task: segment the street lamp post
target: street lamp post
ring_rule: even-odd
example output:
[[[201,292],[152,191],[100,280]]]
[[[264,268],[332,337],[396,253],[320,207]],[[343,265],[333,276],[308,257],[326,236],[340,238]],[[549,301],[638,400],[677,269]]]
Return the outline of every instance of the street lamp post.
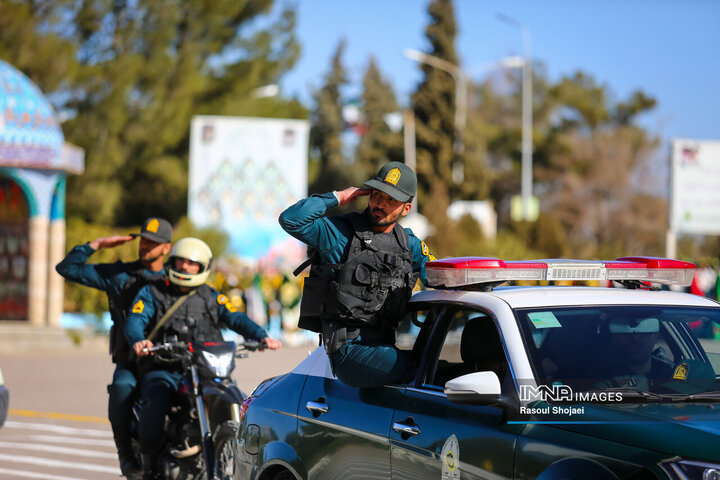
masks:
[[[454,121],[456,133],[456,140],[454,144],[454,149],[457,154],[462,154],[464,150],[464,145],[462,136],[465,128],[467,112],[467,86],[468,82],[466,74],[457,66],[447,61],[435,56],[430,55],[414,49],[404,49],[404,56],[415,61],[429,65],[449,73],[454,79],[456,88]]]
[[[530,219],[530,201],[532,194],[533,181],[532,174],[533,163],[532,160],[532,70],[531,37],[528,29],[520,22],[499,12],[498,19],[504,22],[520,28],[522,36],[524,62],[523,67],[522,90],[522,152],[521,175],[521,189],[523,217],[526,221]]]

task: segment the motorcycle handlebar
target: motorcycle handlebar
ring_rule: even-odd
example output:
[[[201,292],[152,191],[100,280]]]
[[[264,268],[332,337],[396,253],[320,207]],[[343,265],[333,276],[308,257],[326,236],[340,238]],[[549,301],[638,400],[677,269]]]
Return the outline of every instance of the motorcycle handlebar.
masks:
[[[245,341],[238,343],[238,349],[240,350],[255,351],[260,350],[264,350],[265,344],[261,342],[254,340],[245,340]]]
[[[169,351],[175,349],[183,349],[187,348],[188,344],[184,342],[168,342],[170,343],[159,344],[149,348],[143,348],[143,351],[150,353],[160,351]],[[254,340],[245,340],[237,344],[237,349],[241,351],[255,351],[259,350],[261,351],[265,349],[265,343]]]

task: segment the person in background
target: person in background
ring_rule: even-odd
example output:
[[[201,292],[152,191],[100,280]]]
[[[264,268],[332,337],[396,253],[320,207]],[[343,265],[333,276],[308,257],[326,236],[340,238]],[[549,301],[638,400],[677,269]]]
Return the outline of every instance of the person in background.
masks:
[[[145,221],[139,233],[129,235],[98,238],[85,244],[75,246],[56,267],[56,271],[67,280],[104,291],[107,296],[110,315],[113,323],[110,332],[110,352],[115,368],[112,381],[108,386],[108,414],[117,448],[121,471],[124,476],[130,476],[139,472],[140,467],[135,461],[131,446],[131,439],[129,429],[133,397],[137,382],[136,378],[135,363],[130,357],[130,350],[124,335],[125,324],[132,301],[140,288],[154,279],[161,278],[165,256],[171,250],[172,226],[167,220],[152,216]],[[97,264],[87,264],[90,257],[99,249],[116,247],[134,239],[139,236],[138,259],[134,261]]]

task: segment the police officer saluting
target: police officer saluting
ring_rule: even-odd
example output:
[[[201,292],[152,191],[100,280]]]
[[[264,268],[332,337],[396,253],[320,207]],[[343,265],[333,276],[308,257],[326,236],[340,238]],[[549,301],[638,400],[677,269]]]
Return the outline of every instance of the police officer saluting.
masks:
[[[125,339],[124,331],[127,314],[134,298],[140,288],[152,280],[163,277],[164,256],[171,250],[172,226],[168,221],[161,218],[151,217],[146,220],[139,233],[123,236],[115,236],[99,238],[82,245],[75,246],[56,267],[56,271],[65,279],[106,292],[113,325],[110,332],[110,353],[116,366],[111,383],[108,387],[109,398],[108,411],[123,475],[130,476],[139,471],[139,465],[135,464],[131,446],[130,425],[133,394],[136,386],[135,363],[130,361],[130,349]],[[87,264],[91,255],[101,248],[112,248],[130,241],[135,237],[140,237],[138,248],[139,259],[132,262],[119,262],[104,264]]]
[[[221,323],[248,339],[261,341],[270,349],[280,349],[281,342],[268,336],[264,329],[255,323],[244,313],[239,311],[227,298],[205,283],[209,275],[212,258],[212,252],[206,243],[197,238],[187,237],[176,242],[170,253],[166,278],[147,285],[140,290],[135,298],[124,332],[128,342],[139,357],[146,357],[153,344],[173,341],[192,342],[222,341]],[[158,453],[163,444],[165,416],[170,406],[172,393],[177,390],[182,374],[182,366],[163,362],[155,362],[151,357],[142,359],[140,365],[140,392],[144,402],[140,417],[138,433],[143,467],[143,479],[157,479],[156,465]]]
[[[410,231],[397,224],[398,220],[410,212],[412,200],[416,194],[417,178],[412,169],[400,162],[389,162],[361,188],[350,187],[345,190],[307,197],[285,210],[280,216],[280,224],[286,232],[311,247],[314,252],[309,277],[305,280],[299,326],[322,334],[323,344],[328,354],[336,376],[346,384],[356,387],[372,387],[401,382],[408,372],[409,353],[395,348],[395,328],[407,312],[406,305],[418,277],[426,284],[424,263],[434,259],[427,246]],[[363,212],[324,217],[327,210],[338,205],[348,205],[363,196],[369,196],[367,208]]]

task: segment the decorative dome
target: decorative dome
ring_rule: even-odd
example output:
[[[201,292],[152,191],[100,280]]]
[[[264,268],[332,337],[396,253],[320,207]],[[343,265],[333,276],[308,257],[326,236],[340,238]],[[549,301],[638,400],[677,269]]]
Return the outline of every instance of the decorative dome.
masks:
[[[64,137],[55,113],[47,99],[34,83],[25,75],[4,61],[0,60],[0,166],[27,168],[61,169]]]

